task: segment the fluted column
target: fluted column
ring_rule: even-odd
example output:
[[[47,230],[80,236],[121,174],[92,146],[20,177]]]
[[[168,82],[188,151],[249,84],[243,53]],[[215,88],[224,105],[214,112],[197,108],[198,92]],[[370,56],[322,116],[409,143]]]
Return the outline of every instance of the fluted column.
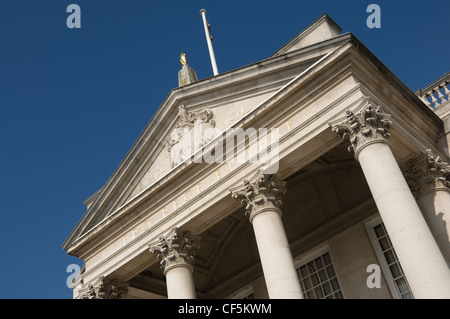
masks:
[[[393,123],[389,115],[384,113],[380,107],[375,107],[370,100],[366,99],[361,106],[361,113],[355,114],[351,111],[346,111],[346,119],[344,123],[331,126],[332,130],[346,140],[349,150],[355,153],[355,157],[359,162],[383,221],[386,227],[405,274],[416,298],[450,298],[450,271],[426,222],[410,190],[389,146],[389,129]]]
[[[405,173],[409,185],[414,195],[418,201],[433,234],[448,264],[450,264],[450,166],[430,150],[426,150],[424,154],[418,158],[410,161],[410,167]]]
[[[199,243],[200,237],[192,235],[175,227],[165,236],[160,236],[158,242],[153,244],[149,244],[151,253],[157,254],[157,258],[161,260],[160,264],[166,279],[167,291],[169,299],[195,299],[196,295],[193,277],[193,263],[195,252],[199,247]]]
[[[298,276],[293,261],[289,245],[281,218],[281,212],[280,207],[282,203],[282,197],[286,191],[285,182],[277,180],[275,175],[259,174],[256,179],[251,181],[245,179],[242,187],[232,192],[232,197],[240,201],[246,205],[246,214],[253,226],[268,293],[271,299],[302,299],[303,295],[301,289]]]

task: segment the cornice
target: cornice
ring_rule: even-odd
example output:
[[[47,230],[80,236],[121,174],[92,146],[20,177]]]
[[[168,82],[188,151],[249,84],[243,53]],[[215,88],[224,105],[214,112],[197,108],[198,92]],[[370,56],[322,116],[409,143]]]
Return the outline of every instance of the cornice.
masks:
[[[363,56],[364,56],[369,63],[378,70],[380,75],[383,77],[401,93],[408,101],[416,106],[418,110],[419,110],[437,126],[440,128],[443,128],[443,123],[441,119],[429,108],[424,104],[422,100],[409,88],[389,69],[360,41],[353,34],[350,41],[352,47],[353,47]]]

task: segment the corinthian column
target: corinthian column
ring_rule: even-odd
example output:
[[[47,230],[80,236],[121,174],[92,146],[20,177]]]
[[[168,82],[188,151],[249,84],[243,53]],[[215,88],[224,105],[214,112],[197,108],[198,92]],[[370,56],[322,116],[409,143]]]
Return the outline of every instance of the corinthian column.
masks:
[[[89,283],[86,288],[81,289],[79,295],[76,299],[120,299],[122,295],[126,294],[128,291],[128,283],[121,282],[117,280],[110,278],[106,276],[101,276],[93,283]]]
[[[268,293],[271,299],[299,299],[303,298],[298,277],[293,261],[289,245],[281,218],[282,195],[286,193],[285,182],[277,180],[275,175],[260,174],[254,181],[245,180],[242,187],[232,192],[232,197],[240,201],[246,205],[246,214],[253,226]]]
[[[390,237],[405,274],[416,298],[450,298],[450,271],[416,202],[395,159],[388,142],[389,132],[392,122],[389,115],[384,113],[380,107],[375,107],[370,100],[366,99],[363,103],[361,113],[355,114],[351,111],[346,111],[346,119],[344,123],[332,126],[332,130],[346,140],[349,150],[355,153],[355,157],[359,162],[379,211]]]
[[[160,264],[166,279],[167,290],[169,299],[195,299],[196,295],[193,277],[193,263],[195,252],[199,247],[199,243],[200,237],[194,236],[187,232],[182,231],[176,227],[173,227],[167,236],[160,236],[158,242],[153,244],[149,244],[151,253],[157,254],[157,258],[161,260]]]
[[[449,240],[450,234],[450,166],[430,150],[426,150],[424,154],[418,158],[410,161],[410,167],[405,173],[409,185],[414,195],[422,208],[423,212],[432,232],[435,237],[442,252],[448,264],[450,264],[450,244]]]

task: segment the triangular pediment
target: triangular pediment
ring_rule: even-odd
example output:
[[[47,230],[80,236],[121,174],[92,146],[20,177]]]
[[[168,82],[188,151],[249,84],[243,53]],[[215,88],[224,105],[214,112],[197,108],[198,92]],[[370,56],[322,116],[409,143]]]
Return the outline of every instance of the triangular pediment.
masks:
[[[165,176],[182,166],[184,160],[191,155],[184,153],[186,145],[180,144],[181,137],[186,135],[193,136],[195,130],[198,126],[220,133],[235,125],[243,117],[255,111],[258,107],[274,97],[281,90],[285,90],[294,79],[313,66],[326,55],[344,44],[349,38],[342,36],[339,40],[336,36],[340,28],[332,24],[328,16],[324,15],[277,52],[274,56],[262,61],[172,90],[111,177],[102,188],[85,201],[87,208],[86,212],[62,247],[67,250],[75,242],[84,236],[106,219],[111,217],[121,208],[154,185],[164,183]],[[195,141],[199,147],[205,145],[213,137],[200,135],[200,139]],[[306,40],[316,43],[318,47],[300,47],[307,44]],[[283,56],[283,52],[294,52],[287,61]],[[319,39],[325,39],[320,43]]]
[[[159,146],[151,156],[152,160],[147,161],[136,174],[131,182],[132,186],[124,192],[121,200],[119,206],[127,202],[152,185],[160,181],[165,175],[191,158],[194,153],[199,150],[219,134],[225,130],[230,119],[237,119],[249,110],[247,110],[247,105],[227,105],[210,108],[204,108],[194,109],[184,104],[180,104],[175,118],[159,142]]]

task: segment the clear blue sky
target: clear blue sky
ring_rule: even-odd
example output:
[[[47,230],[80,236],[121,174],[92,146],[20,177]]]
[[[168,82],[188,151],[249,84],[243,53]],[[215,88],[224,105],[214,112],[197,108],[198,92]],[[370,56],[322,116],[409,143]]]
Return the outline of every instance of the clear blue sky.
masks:
[[[0,265],[0,298],[71,298],[73,292],[66,286],[67,266],[73,263],[83,265],[82,261],[65,253],[60,247],[86,210],[82,202],[106,182],[170,91],[177,86],[177,73],[180,68],[179,53],[186,52],[190,66],[196,70],[199,80],[210,77],[212,72],[199,9],[205,8],[212,27],[216,57],[220,73],[228,71],[266,58],[324,13],[328,13],[346,32],[351,32],[413,91],[422,88],[450,70],[448,55],[450,49],[448,36],[450,4],[449,0],[407,1],[360,1],[300,1],[246,1],[224,0],[220,1],[76,0],[42,0],[38,1],[0,0],[0,212],[1,216]],[[66,25],[66,8],[71,2],[81,6],[81,29],[69,29]],[[368,29],[366,8],[371,2],[381,6],[381,29]]]

